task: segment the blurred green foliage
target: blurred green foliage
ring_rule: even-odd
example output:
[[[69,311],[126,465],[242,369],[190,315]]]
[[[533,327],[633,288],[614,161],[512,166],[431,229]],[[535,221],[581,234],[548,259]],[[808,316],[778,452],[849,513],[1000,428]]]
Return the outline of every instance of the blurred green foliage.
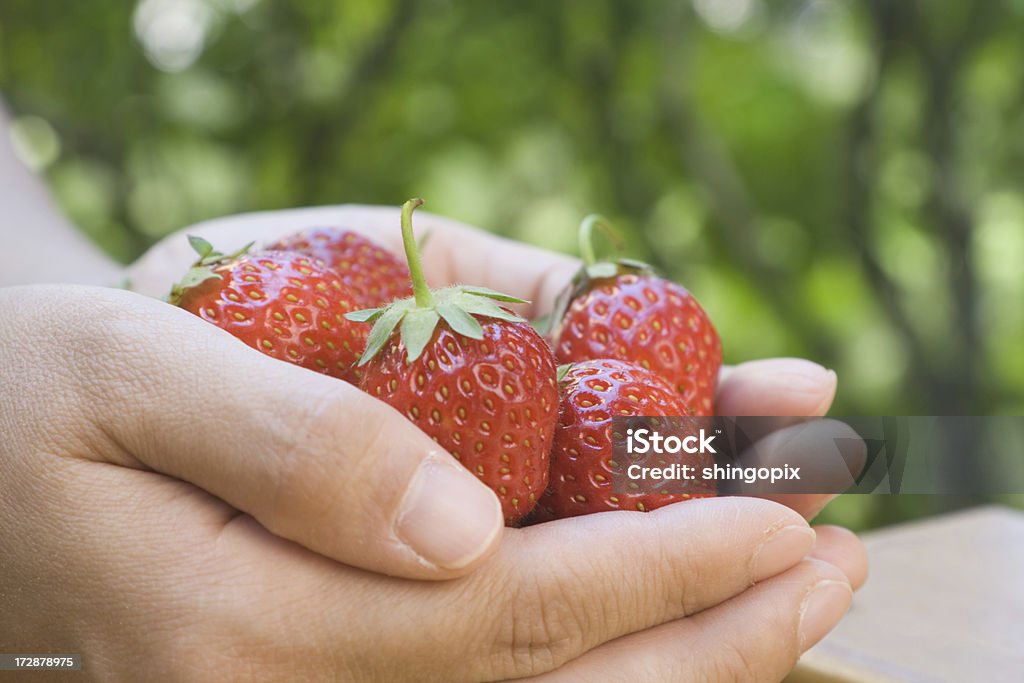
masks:
[[[244,211],[340,202],[397,204],[413,194],[428,198],[428,209],[552,249],[573,251],[577,223],[586,212],[605,212],[630,236],[633,255],[650,260],[694,291],[721,330],[728,362],[777,355],[807,356],[837,370],[841,381],[834,414],[1011,414],[1024,412],[1024,95],[1024,1],[824,0],[716,0],[456,2],[450,1],[95,0],[70,3],[5,0],[0,15],[0,87],[17,117],[13,133],[24,157],[46,174],[67,214],[110,253],[127,262],[161,236],[203,218]],[[832,505],[826,516],[862,528],[975,502],[943,497],[849,497]]]

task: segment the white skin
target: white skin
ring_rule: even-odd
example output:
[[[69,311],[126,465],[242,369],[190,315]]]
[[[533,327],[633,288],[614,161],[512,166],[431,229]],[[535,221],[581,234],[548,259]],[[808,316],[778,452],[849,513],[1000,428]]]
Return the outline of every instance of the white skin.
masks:
[[[80,284],[0,288],[0,601],[0,642],[6,652],[81,652],[86,664],[75,680],[137,680],[142,666],[156,680],[670,681],[776,681],[842,617],[867,571],[862,546],[850,532],[806,523],[828,501],[826,496],[789,496],[782,502],[742,497],[690,501],[647,513],[607,513],[518,529],[503,529],[495,496],[393,409],[342,382],[270,359],[184,311],[137,293]],[[522,246],[425,213],[416,215],[417,229],[432,231],[423,261],[432,283],[469,282],[548,302],[575,266],[571,259]],[[723,372],[716,407],[721,414],[820,415],[835,395],[835,375],[808,361],[776,359],[742,364]],[[394,246],[398,239],[398,209],[347,206],[232,217],[187,229],[227,248],[316,224],[345,225]],[[27,251],[18,279],[110,283],[119,271],[79,239],[51,207],[22,210],[65,265],[88,253],[72,274]],[[128,270],[134,288],[159,295],[191,259],[182,233],[163,241]],[[0,171],[20,184],[0,186],[3,205],[47,200],[28,173]],[[11,223],[3,223],[0,238],[21,239]]]

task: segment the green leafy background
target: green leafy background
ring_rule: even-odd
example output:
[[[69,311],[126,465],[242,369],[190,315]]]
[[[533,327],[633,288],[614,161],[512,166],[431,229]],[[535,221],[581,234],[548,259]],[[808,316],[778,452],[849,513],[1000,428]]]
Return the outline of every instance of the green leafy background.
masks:
[[[397,204],[413,194],[427,197],[430,209],[534,244],[572,252],[577,221],[592,210],[607,214],[631,239],[632,255],[649,260],[695,292],[722,333],[727,362],[778,355],[807,356],[837,370],[841,381],[834,414],[1018,414],[1024,411],[1024,95],[1024,1],[681,0],[556,2],[173,0],[50,2],[5,0],[0,15],[0,87],[16,117],[13,133],[23,156],[45,174],[67,214],[106,251],[127,263],[161,236],[203,218],[243,211],[340,202]],[[844,496],[826,511],[827,519],[865,528],[977,503],[971,496]]]

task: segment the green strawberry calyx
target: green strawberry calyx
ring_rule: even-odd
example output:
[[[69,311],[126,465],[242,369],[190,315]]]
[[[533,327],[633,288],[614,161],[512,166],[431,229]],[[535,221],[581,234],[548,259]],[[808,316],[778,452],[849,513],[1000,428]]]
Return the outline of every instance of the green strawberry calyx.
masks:
[[[167,299],[169,303],[177,305],[186,291],[210,279],[222,279],[222,276],[215,272],[216,267],[248,253],[255,243],[251,242],[234,252],[227,254],[215,250],[211,243],[201,237],[189,235],[188,240],[190,245],[198,257],[179,282],[173,285]]]
[[[620,234],[605,217],[598,214],[590,214],[584,218],[580,225],[578,233],[580,255],[583,263],[570,282],[557,296],[551,313],[534,323],[540,334],[548,335],[559,324],[574,299],[588,291],[596,280],[613,278],[621,274],[630,273],[647,276],[655,275],[654,269],[649,264],[635,259],[621,258],[610,260],[599,260],[596,255],[593,238],[596,229],[601,230],[619,251],[623,248],[623,241]]]
[[[556,372],[556,378],[557,382],[562,383],[569,372],[575,364],[573,363],[566,363],[558,366]]]
[[[459,285],[433,291],[427,285],[412,227],[412,213],[425,202],[421,198],[407,200],[402,208],[401,221],[403,243],[415,296],[396,301],[384,307],[360,310],[346,314],[346,318],[353,321],[374,323],[367,339],[367,347],[357,364],[361,367],[371,360],[383,349],[397,328],[407,355],[407,364],[418,359],[432,336],[439,322],[443,320],[453,331],[465,337],[480,340],[485,336],[477,317],[485,317],[514,322],[526,321],[495,302],[519,304],[529,302],[483,287]]]

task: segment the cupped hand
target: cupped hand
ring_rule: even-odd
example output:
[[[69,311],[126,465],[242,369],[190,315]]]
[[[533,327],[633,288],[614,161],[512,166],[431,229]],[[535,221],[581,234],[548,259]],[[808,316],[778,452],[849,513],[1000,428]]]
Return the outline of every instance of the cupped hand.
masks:
[[[692,501],[646,514],[617,512],[503,531],[496,498],[393,410],[343,382],[269,359],[184,311],[128,292],[72,287],[0,289],[0,352],[3,440],[0,444],[0,594],[4,599],[0,630],[8,650],[82,652],[87,676],[99,680],[134,679],[143,665],[152,675],[197,680],[500,680],[544,675],[553,680],[666,680],[675,677],[777,681],[843,614],[864,573],[863,549],[850,534],[827,527],[815,534],[799,514],[770,501],[742,497]]]
[[[441,286],[457,282],[489,287],[531,301],[521,312],[534,318],[545,314],[581,264],[577,259],[503,238],[444,217],[419,210],[413,222],[418,237],[429,236],[422,253],[425,272],[432,285]],[[254,241],[260,246],[301,229],[318,226],[335,226],[361,233],[398,253],[402,250],[399,208],[358,205],[341,205],[244,214],[203,222],[162,240],[128,270],[133,290],[160,298],[195,259],[185,235],[194,234],[207,238],[225,253]],[[718,415],[793,417],[776,421],[780,429],[802,418],[826,415],[836,393],[836,373],[810,361],[790,357],[750,361],[722,369],[715,406]],[[831,494],[762,494],[750,492],[780,502],[811,519],[835,496]],[[830,472],[838,469],[834,462],[822,459],[819,465]],[[769,456],[785,460],[786,454],[773,448]]]

